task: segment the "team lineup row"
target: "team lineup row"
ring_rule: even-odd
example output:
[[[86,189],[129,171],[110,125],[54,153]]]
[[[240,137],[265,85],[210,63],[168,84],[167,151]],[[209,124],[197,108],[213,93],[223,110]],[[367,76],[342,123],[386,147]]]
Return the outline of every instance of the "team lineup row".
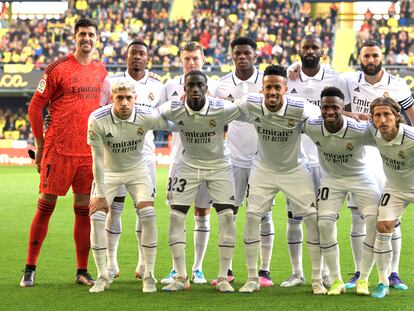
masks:
[[[99,272],[98,279],[91,291],[102,291],[106,284],[117,271],[116,255],[110,255],[109,248],[116,248],[118,242],[100,231],[105,227],[106,213],[101,210],[109,211],[107,231],[119,236],[120,215],[123,205],[123,197],[117,196],[109,209],[106,205],[115,197],[103,199],[112,182],[116,185],[126,162],[111,161],[110,152],[127,160],[135,159],[133,170],[143,170],[148,162],[143,154],[141,162],[132,154],[141,152],[142,136],[148,129],[171,126],[162,119],[156,118],[143,106],[155,106],[164,101],[152,102],[155,98],[180,97],[185,89],[187,95],[185,101],[176,100],[158,108],[159,114],[175,122],[181,137],[185,152],[177,151],[180,147],[173,147],[176,156],[175,171],[170,176],[175,177],[176,187],[172,192],[169,239],[173,256],[173,270],[170,278],[165,278],[166,290],[181,290],[189,287],[184,258],[183,221],[201,182],[205,180],[219,216],[220,228],[220,272],[215,283],[219,291],[232,291],[231,255],[234,244],[234,216],[242,203],[249,179],[250,186],[245,240],[249,279],[240,291],[250,292],[272,284],[269,271],[274,229],[271,221],[270,206],[275,192],[282,190],[289,199],[288,242],[292,258],[293,274],[284,284],[288,287],[303,284],[300,244],[292,241],[301,240],[300,223],[302,218],[306,225],[308,244],[312,260],[312,287],[315,294],[323,294],[327,292],[323,284],[320,263],[322,253],[333,281],[329,294],[340,294],[345,288],[335,261],[338,257],[331,228],[335,225],[336,208],[322,217],[317,218],[315,191],[299,149],[301,128],[306,119],[319,113],[321,91],[329,85],[341,86],[341,91],[325,96],[341,107],[342,102],[368,106],[375,97],[387,95],[398,100],[397,108],[403,106],[408,116],[412,116],[412,100],[401,88],[401,81],[394,78],[381,68],[381,52],[375,44],[369,42],[361,51],[361,72],[346,78],[320,67],[319,60],[322,53],[319,38],[309,35],[301,41],[302,68],[298,69],[298,79],[287,79],[283,68],[271,66],[265,76],[254,68],[255,54],[255,42],[247,38],[237,38],[232,44],[235,71],[221,79],[215,91],[212,81],[196,70],[201,70],[203,56],[201,47],[194,43],[187,44],[181,53],[184,73],[189,75],[171,80],[164,87],[149,77],[145,67],[148,62],[148,50],[142,41],[133,41],[128,48],[126,80],[133,83],[135,92],[127,96],[119,90],[111,95],[114,106],[103,107],[94,114],[97,124],[108,122],[97,127],[103,136],[95,135],[95,125],[91,123],[88,133],[94,159],[95,189],[98,198],[91,200],[92,246]],[[59,101],[71,95],[70,107],[81,100],[99,99],[99,94],[94,93],[93,82],[100,89],[108,90],[108,85],[119,86],[119,77],[105,80],[102,72],[92,75],[81,66],[74,72],[76,79],[61,81],[60,68],[66,66],[76,67],[76,55],[92,51],[97,39],[94,25],[85,24],[74,29],[78,48],[73,55],[48,67],[29,108],[29,115],[36,113],[49,103],[53,120],[43,143],[43,131],[34,129],[38,151],[37,162],[41,170],[40,199],[31,230],[28,259],[21,286],[33,286],[37,256],[40,250],[38,235],[44,239],[46,234],[40,229],[36,231],[36,224],[42,216],[50,217],[58,195],[65,195],[71,184],[75,194],[75,217],[87,208],[86,176],[72,175],[76,179],[55,185],[52,175],[67,164],[50,160],[52,155],[70,156],[70,167],[87,166],[85,161],[74,164],[75,157],[88,156],[80,151],[83,138],[64,145],[54,136],[63,135],[68,122],[74,122],[78,131],[87,133],[87,126],[78,118],[59,120]],[[122,177],[121,182],[134,185],[127,191],[139,193],[134,200],[137,204],[137,235],[142,251],[137,267],[137,276],[143,273],[145,292],[155,291],[153,271],[156,248],[155,215],[150,191],[132,177],[129,169],[128,179]],[[358,208],[355,212],[361,228],[367,225],[367,234],[362,248],[361,234],[353,247],[354,255],[363,258],[355,261],[360,278],[357,283],[357,293],[369,294],[367,279],[372,265],[376,218],[372,209],[374,197],[379,200],[379,189],[368,196],[356,195],[357,190],[347,189],[355,195]],[[344,135],[353,133],[358,143],[347,142],[346,151],[363,150],[358,147],[365,139],[356,136],[374,130],[339,115],[337,107],[334,113],[330,112],[330,119],[340,120],[345,127]],[[196,209],[196,232],[209,233],[208,202],[200,189],[195,201]],[[193,282],[204,282],[201,266],[208,234],[201,234],[201,241],[192,271]],[[357,165],[345,155],[339,155],[332,151],[324,151],[325,165]],[[340,200],[345,194],[333,191],[347,188],[343,185],[320,186],[322,198]],[[65,83],[72,85],[74,81],[88,85],[86,97],[62,92]],[[127,109],[121,107],[117,116],[115,110],[117,97],[124,106],[135,97],[136,91],[138,108],[126,115]],[[78,264],[78,281],[88,285],[92,283],[84,265]],[[304,181],[303,192],[299,198],[291,192],[291,181],[299,179]],[[135,127],[134,137],[124,137],[127,128],[143,116],[147,120],[143,126]],[[389,233],[389,227],[378,229],[381,240],[391,244],[391,236],[396,217]],[[225,151],[222,139],[223,125],[229,123],[228,136],[229,156]],[[317,156],[308,151],[304,142],[307,162],[317,171]],[[329,126],[321,126],[321,120],[311,118],[315,123],[305,127],[305,131],[316,128],[329,130]],[[401,153],[406,159],[400,167],[405,169],[412,153],[409,148]],[[223,98],[244,100],[232,102],[205,96],[207,85],[211,95]],[[259,244],[261,248],[261,270],[257,272],[256,261]],[[251,118],[252,124],[245,123],[243,118],[229,122],[240,114]],[[375,85],[376,95],[367,100],[361,98],[369,96],[370,86]],[[386,280],[380,279],[385,294],[389,282],[387,274]],[[119,137],[109,129],[112,125],[118,128]],[[399,282],[390,281],[398,287],[405,287],[396,275]],[[357,119],[365,116],[360,113],[349,113]],[[41,119],[31,116],[32,124],[37,120],[42,126]],[[311,105],[305,100],[295,96],[303,96],[316,105]],[[267,234],[259,234],[258,223]],[[108,248],[108,271],[106,263],[106,244]],[[326,236],[319,235],[319,230],[329,232]],[[368,112],[369,108],[363,107],[357,112]],[[94,147],[94,139],[99,141],[100,147]],[[410,132],[395,122],[397,128]],[[47,156],[41,162],[42,150]],[[234,168],[229,167],[229,157]]]

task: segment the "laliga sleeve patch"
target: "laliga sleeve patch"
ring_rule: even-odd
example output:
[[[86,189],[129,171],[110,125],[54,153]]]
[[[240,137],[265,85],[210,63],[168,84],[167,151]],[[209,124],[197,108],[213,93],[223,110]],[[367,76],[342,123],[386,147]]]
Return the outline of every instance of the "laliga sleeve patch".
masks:
[[[45,73],[42,78],[39,82],[37,89],[37,91],[43,94],[47,84],[46,79],[47,81],[47,76]]]
[[[95,132],[92,125],[90,125],[88,131],[88,139],[90,140],[94,140],[95,136]]]

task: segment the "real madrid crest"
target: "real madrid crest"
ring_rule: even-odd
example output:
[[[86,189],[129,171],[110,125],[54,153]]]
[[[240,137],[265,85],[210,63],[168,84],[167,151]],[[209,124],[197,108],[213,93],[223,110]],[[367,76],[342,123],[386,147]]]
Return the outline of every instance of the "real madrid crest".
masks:
[[[346,146],[346,149],[349,150],[353,150],[353,146],[352,143],[348,143]]]
[[[144,133],[144,129],[140,127],[139,129],[138,127],[137,134],[138,135],[143,135]]]
[[[151,91],[148,95],[148,99],[149,101],[153,101],[155,97],[153,93]]]
[[[403,150],[402,150],[398,153],[399,157],[402,157],[400,158],[405,159],[406,156]]]
[[[295,121],[290,119],[289,121],[288,119],[288,126],[293,127],[295,126]]]
[[[213,128],[216,127],[217,124],[215,120],[213,118],[211,121],[210,119],[209,126]]]

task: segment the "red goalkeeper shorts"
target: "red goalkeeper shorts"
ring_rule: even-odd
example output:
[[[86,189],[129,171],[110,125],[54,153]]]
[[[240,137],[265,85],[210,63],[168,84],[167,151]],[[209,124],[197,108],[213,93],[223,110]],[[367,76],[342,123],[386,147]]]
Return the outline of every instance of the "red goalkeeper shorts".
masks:
[[[61,155],[57,153],[53,145],[46,148],[43,152],[41,164],[40,184],[39,186],[40,192],[60,196],[65,196],[71,185],[74,193],[90,195],[93,180],[92,165],[92,156],[71,156]]]

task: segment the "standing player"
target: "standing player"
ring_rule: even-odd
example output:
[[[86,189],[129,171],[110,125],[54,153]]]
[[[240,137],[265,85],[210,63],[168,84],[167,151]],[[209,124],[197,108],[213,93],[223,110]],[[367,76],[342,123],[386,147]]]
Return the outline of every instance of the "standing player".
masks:
[[[295,80],[288,78],[288,95],[297,97],[297,96],[305,98],[314,105],[320,106],[320,95],[323,89],[329,86],[338,86],[342,89],[347,88],[342,79],[340,79],[339,74],[335,72],[320,66],[320,58],[324,54],[321,41],[319,37],[312,34],[304,36],[300,44],[300,49],[299,53],[301,60],[301,67]],[[281,283],[281,287],[291,287],[304,284],[305,282],[302,264],[302,242],[303,236],[302,232],[301,219],[297,218],[292,218],[292,214],[289,207],[290,203],[288,201],[288,218],[286,235],[287,235],[289,253],[293,269],[292,274],[288,279]],[[320,169],[318,153],[315,145],[307,135],[302,135],[302,146],[308,164],[311,168],[315,189],[319,189]],[[325,286],[329,288],[332,281],[327,271],[323,269],[322,274]]]
[[[389,287],[392,281],[388,276],[391,267],[393,252],[392,238],[395,225],[399,220],[404,210],[409,203],[414,203],[414,129],[402,123],[404,118],[400,115],[400,104],[388,97],[381,97],[372,101],[370,106],[372,119],[375,127],[372,131],[383,162],[383,166],[386,177],[386,181],[384,191],[380,203],[376,236],[374,246],[375,260],[377,267],[379,278],[379,283],[375,291],[372,295],[375,298],[382,298],[389,294]]]
[[[53,63],[47,67],[29,106],[29,116],[36,142],[37,153],[35,162],[40,176],[40,194],[35,215],[31,224],[27,259],[24,274],[19,286],[25,287],[34,286],[37,261],[43,241],[47,235],[49,220],[54,210],[58,196],[64,196],[72,185],[74,195],[74,210],[75,214],[74,237],[76,248],[77,266],[76,283],[93,286],[93,280],[87,270],[88,259],[90,247],[89,197],[93,178],[91,151],[86,141],[87,121],[91,112],[99,108],[101,88],[107,73],[103,63],[92,60],[98,38],[98,27],[95,21],[89,18],[82,18],[76,22],[73,36],[76,46],[75,52]],[[49,112],[54,120],[43,138],[43,131],[42,110],[49,105]]]
[[[395,99],[408,116],[412,124],[414,124],[414,100],[409,89],[404,81],[389,74],[386,70],[382,68],[383,55],[379,44],[375,41],[366,41],[362,46],[359,57],[360,61],[361,71],[351,73],[347,73],[343,75],[346,81],[349,94],[350,104],[350,111],[360,113],[369,113],[370,103],[376,98],[380,96],[386,96]],[[401,233],[400,222],[397,220],[392,240],[393,257],[389,279],[391,287],[402,290],[409,289],[399,278],[398,271],[401,248]],[[378,151],[370,146],[367,150],[368,161],[375,166],[372,168],[376,173],[381,185],[383,185],[385,177],[382,171],[377,168],[381,160]],[[347,285],[347,287],[353,287],[358,277],[358,268],[356,274]],[[360,242],[358,247],[353,247],[353,251],[361,254],[362,244]],[[357,264],[357,255],[355,259]]]
[[[207,190],[205,183],[202,183],[198,191],[194,203],[195,207],[194,212],[194,219],[195,223],[194,234],[194,263],[192,269],[192,274],[191,279],[194,284],[204,284],[207,282],[202,271],[202,264],[207,247],[210,233],[210,211],[212,199]],[[183,75],[175,77],[167,82],[165,86],[166,97],[169,101],[174,100],[178,100],[184,95],[184,78],[186,74],[193,70],[197,70],[201,71],[205,59],[203,50],[201,46],[198,42],[187,42],[181,50],[180,57],[183,68]],[[175,172],[178,163],[183,151],[183,148],[179,134],[175,132],[172,133],[171,163],[169,168],[168,191],[167,197],[170,198],[172,194],[172,186],[175,181]],[[165,278],[161,280],[161,284],[166,285],[172,283],[177,275],[174,263],[173,268]],[[208,92],[212,97],[216,94],[217,82],[213,79],[207,78]]]
[[[336,225],[340,209],[348,191],[352,193],[361,212],[366,226],[366,234],[362,251],[361,270],[360,278],[357,283],[356,288],[357,294],[368,295],[368,279],[374,263],[373,244],[374,244],[378,202],[380,198],[380,190],[376,180],[371,173],[364,159],[365,151],[364,144],[375,144],[366,123],[360,123],[348,117],[343,116],[344,95],[337,87],[327,87],[321,93],[321,117],[315,119],[309,118],[305,124],[304,131],[317,145],[319,157],[323,172],[320,182],[318,201],[318,223],[320,234],[320,243],[323,256],[329,268],[334,282],[327,295],[338,295],[345,291],[345,285],[341,277]]]
[[[254,66],[257,57],[256,52],[257,45],[255,41],[246,37],[239,37],[231,42],[232,53],[232,57],[235,67],[235,71],[224,76],[219,81],[216,95],[219,97],[234,100],[240,99],[249,93],[258,93],[262,88],[262,84],[263,72],[258,71]],[[235,120],[229,124],[227,133],[234,178],[235,184],[235,198],[236,214],[239,207],[242,206],[248,185],[248,180],[257,150],[257,135],[253,125]],[[263,217],[260,224],[261,248],[261,265],[259,273],[261,286],[272,286],[273,284],[270,275],[270,264],[272,253],[274,238],[274,225],[270,209]],[[231,282],[234,278],[231,268],[228,272],[228,277]],[[211,283],[215,285],[215,280]]]
[[[94,186],[90,205],[91,223],[91,241],[93,253],[98,272],[98,279],[89,292],[102,292],[109,284],[106,261],[107,237],[105,231],[106,218],[109,208],[120,186],[123,185],[131,195],[142,223],[142,236],[141,243],[145,266],[145,273],[143,277],[143,293],[156,292],[154,269],[157,246],[157,231],[153,198],[153,183],[149,175],[149,171],[143,150],[146,132],[152,129],[167,128],[169,124],[160,115],[147,107],[135,106],[136,94],[134,83],[128,79],[121,79],[112,84],[111,100],[113,104],[100,108],[89,116],[88,144],[92,147]]]
[[[185,217],[201,184],[206,183],[209,192],[213,199],[213,206],[217,211],[220,229],[219,240],[219,269],[217,290],[221,292],[230,292],[234,291],[227,279],[227,273],[231,260],[235,242],[235,228],[233,220],[234,212],[234,194],[229,157],[225,154],[224,137],[224,125],[236,118],[240,114],[236,104],[211,97],[206,97],[207,89],[207,77],[200,71],[191,71],[184,76],[186,101],[170,101],[159,108],[162,116],[176,124],[179,131],[184,150],[177,166],[175,175],[176,179],[172,188],[169,234],[169,244],[177,272],[177,276],[172,283],[162,289],[166,291],[177,291],[191,288],[186,272],[185,247]]]
[[[115,83],[120,79],[127,79],[135,85],[136,97],[136,104],[145,107],[156,107],[165,102],[165,95],[164,88],[161,82],[151,77],[150,72],[146,70],[150,57],[147,44],[140,40],[135,40],[128,44],[126,61],[127,65],[127,70],[123,74],[107,77],[104,83],[104,90],[102,98],[103,105],[110,103],[110,90],[111,84]],[[110,282],[115,277],[119,275],[119,267],[117,257],[117,250],[122,229],[121,216],[123,210],[126,193],[126,188],[122,187],[111,204],[108,216],[106,230],[108,238],[108,270]],[[154,195],[156,186],[155,173],[155,153],[154,136],[151,129],[146,133],[143,149],[144,156],[149,169],[150,176],[153,183]],[[137,212],[136,225],[136,235],[138,243],[138,261],[135,274],[138,279],[142,279],[144,272],[144,263],[142,259],[142,254],[143,250],[141,246],[142,225]]]
[[[241,288],[239,292],[253,292],[260,289],[257,268],[257,255],[260,241],[259,236],[259,225],[262,218],[270,210],[275,195],[281,190],[292,203],[292,213],[294,217],[302,217],[306,227],[307,242],[312,264],[312,288],[314,294],[326,294],[326,290],[322,282],[321,273],[321,252],[319,242],[319,233],[317,221],[316,198],[312,178],[300,150],[301,134],[303,122],[309,117],[315,115],[321,115],[318,107],[309,103],[305,99],[285,96],[287,89],[287,79],[285,67],[269,65],[264,72],[262,94],[255,93],[249,94],[238,103],[241,110],[252,120],[258,135],[258,154],[249,181],[249,191],[244,239],[248,277],[246,284]]]

